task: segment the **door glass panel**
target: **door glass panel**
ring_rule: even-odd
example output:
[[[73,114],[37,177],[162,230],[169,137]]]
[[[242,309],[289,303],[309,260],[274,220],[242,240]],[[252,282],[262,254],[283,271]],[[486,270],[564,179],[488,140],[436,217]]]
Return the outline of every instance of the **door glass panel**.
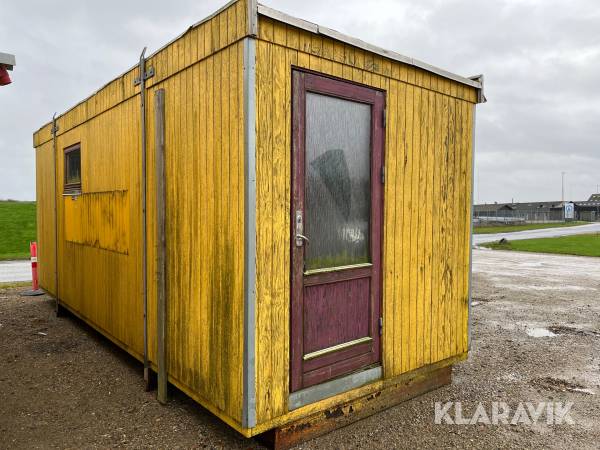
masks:
[[[305,225],[305,233],[310,241],[305,247],[305,270],[311,270],[370,262],[369,249],[370,195],[370,161],[371,105],[308,92],[306,98]]]

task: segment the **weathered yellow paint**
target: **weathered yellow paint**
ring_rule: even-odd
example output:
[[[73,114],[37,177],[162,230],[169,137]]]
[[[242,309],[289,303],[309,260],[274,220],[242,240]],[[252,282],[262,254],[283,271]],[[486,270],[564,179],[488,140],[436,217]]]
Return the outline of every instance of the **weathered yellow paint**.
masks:
[[[129,210],[129,199],[127,190],[115,191],[91,193],[85,193],[79,196],[72,197],[71,201],[64,201],[64,239],[70,242],[124,254],[128,254],[129,248]]]
[[[257,192],[255,368],[257,425],[253,428],[242,428],[244,305],[244,173],[243,38],[247,37],[247,1],[239,0],[149,57],[147,65],[156,71],[146,84],[147,143],[148,329],[150,364],[156,369],[156,249],[154,148],[154,91],[165,89],[167,240],[167,348],[169,381],[247,437],[387,386],[391,382],[466,357],[472,127],[476,90],[337,41],[261,17],[256,40],[256,182]],[[385,140],[386,172],[383,245],[383,317],[382,361],[385,379],[289,413],[290,228],[291,166],[291,73],[294,66],[353,81],[385,91],[388,122]],[[54,151],[50,123],[35,132],[40,276],[42,286],[55,295],[69,309],[137,358],[143,358],[142,243],[140,120],[140,88],[132,82],[139,72],[133,67],[58,118],[57,155]],[[82,165],[82,195],[63,196],[64,148],[81,143]],[[54,201],[57,205],[58,250],[54,248]],[[54,262],[58,252],[57,282]],[[53,187],[56,167],[57,193]]]
[[[476,100],[476,91],[419,69],[400,64],[338,42],[262,17],[259,21],[259,40],[257,44],[257,291],[257,363],[256,380],[258,429],[266,429],[264,424],[284,423],[296,416],[286,412],[289,392],[289,328],[281,325],[289,323],[290,211],[290,135],[291,73],[293,65],[385,90],[388,115],[385,152],[386,174],[384,219],[383,292],[384,329],[382,358],[385,378],[392,378],[466,352],[469,237],[470,172],[472,116],[466,113]]]
[[[55,246],[55,217],[54,213],[55,185],[53,169],[54,165],[54,149],[51,141],[39,146],[36,150],[36,170],[37,206],[36,210],[37,226],[38,256],[38,273],[40,284],[45,289],[53,295],[56,295],[55,260],[56,255]]]
[[[242,40],[246,35],[246,1],[238,1],[207,21],[194,28],[149,58],[147,66],[155,68],[155,75],[147,81],[147,111],[148,293],[149,356],[153,366],[156,355],[156,330],[154,168],[154,90],[164,88],[166,92],[166,151],[168,268],[168,372],[171,381],[236,428],[241,430],[243,323],[243,213],[243,156]],[[37,158],[38,212],[41,282],[43,287],[55,295],[54,254],[53,170],[56,164],[58,184],[59,298],[66,307],[139,359],[143,354],[143,299],[142,295],[140,106],[139,89],[132,82],[138,71],[134,68],[108,84],[58,118],[57,156],[54,162],[51,124],[46,125],[33,135]],[[63,149],[75,143],[81,143],[82,164],[82,195],[63,196]]]
[[[169,211],[167,226],[167,299],[168,369],[169,379],[229,423],[238,425],[241,419],[243,328],[243,213],[243,164],[242,42],[238,41],[183,70],[176,76],[154,85],[149,91],[150,100],[155,89],[165,88],[167,207]],[[148,172],[149,198],[153,198],[154,174]],[[149,261],[149,275],[154,273],[154,250],[152,246]],[[155,309],[155,291],[152,287],[149,298],[151,312]],[[151,219],[156,212],[150,201],[148,214]],[[148,145],[148,155],[154,154],[154,141]],[[153,360],[156,349],[152,339],[150,354]],[[151,109],[148,124],[153,124],[154,116]],[[148,322],[155,324],[155,316],[153,311]],[[153,236],[153,224],[149,229],[149,236]],[[153,135],[153,125],[149,129],[149,136]],[[153,155],[148,165],[153,166]]]

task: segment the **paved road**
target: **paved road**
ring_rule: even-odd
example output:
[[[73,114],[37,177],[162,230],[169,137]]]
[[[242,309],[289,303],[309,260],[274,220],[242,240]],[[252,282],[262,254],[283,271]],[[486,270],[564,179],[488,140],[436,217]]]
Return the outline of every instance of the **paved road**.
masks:
[[[22,261],[0,261],[0,283],[3,282],[26,281],[31,280],[31,263],[27,260]]]
[[[570,227],[541,229],[507,233],[487,234],[473,235],[473,242],[475,245],[487,242],[499,241],[502,237],[511,240],[515,240],[572,235],[596,232],[600,232],[600,223],[594,223],[585,225]],[[31,279],[31,268],[29,260],[23,261],[0,261],[0,282],[26,281]],[[476,262],[476,258],[474,258],[474,263]]]
[[[484,275],[495,284],[503,289],[522,291],[564,291],[573,293],[588,290],[600,290],[600,258],[565,255],[544,254],[531,252],[501,251],[480,248],[473,251],[473,273]]]
[[[478,244],[497,241],[503,238],[510,240],[519,240],[536,238],[555,237],[589,233],[600,232],[600,223],[594,223],[583,225],[570,227],[550,228],[506,233],[486,234],[473,234],[473,243],[477,245]]]

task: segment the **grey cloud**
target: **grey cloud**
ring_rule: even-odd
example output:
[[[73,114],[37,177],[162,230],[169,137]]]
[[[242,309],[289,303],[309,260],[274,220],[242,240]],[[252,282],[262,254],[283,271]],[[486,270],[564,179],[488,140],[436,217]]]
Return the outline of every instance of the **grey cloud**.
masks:
[[[477,195],[480,201],[550,200],[559,198],[561,170],[567,172],[567,196],[584,200],[600,183],[600,142],[598,130],[600,123],[600,32],[600,4],[593,0],[555,1],[531,0],[507,0],[487,2],[428,0],[407,2],[390,0],[362,1],[270,0],[269,6],[464,75],[485,74],[488,103],[478,106],[476,139]],[[168,3],[149,0],[141,11],[137,3],[112,0],[101,2],[80,2],[61,0],[53,2],[4,2],[2,9],[3,36],[0,50],[16,53],[18,66],[13,74],[14,84],[0,89],[0,198],[35,198],[34,154],[31,145],[31,132],[50,119],[54,111],[64,111],[134,64],[144,44],[153,51],[223,4],[219,1],[174,0]]]

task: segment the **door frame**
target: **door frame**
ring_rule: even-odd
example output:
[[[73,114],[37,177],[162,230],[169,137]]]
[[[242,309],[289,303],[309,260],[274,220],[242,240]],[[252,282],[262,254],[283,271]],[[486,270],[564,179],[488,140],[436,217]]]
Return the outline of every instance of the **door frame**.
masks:
[[[370,367],[374,364],[382,365],[381,350],[381,322],[383,307],[383,251],[384,247],[383,224],[384,191],[383,186],[385,142],[385,123],[386,91],[344,79],[292,66],[292,99],[291,126],[292,130],[291,161],[290,236],[290,393],[304,388],[303,381],[303,291],[304,287],[303,252],[295,251],[295,212],[298,208],[305,212],[304,196],[299,186],[305,187],[304,182],[298,184],[297,180],[305,178],[305,157],[306,91],[372,105],[371,118],[371,200],[374,192],[376,188],[379,200],[371,203],[369,250],[375,272],[372,277],[372,282],[377,282],[377,286],[372,290],[369,326],[369,335],[373,337],[371,355],[375,357],[375,361],[365,367]],[[379,251],[374,253],[373,248],[375,238],[379,243]],[[317,384],[330,380],[323,380]]]

